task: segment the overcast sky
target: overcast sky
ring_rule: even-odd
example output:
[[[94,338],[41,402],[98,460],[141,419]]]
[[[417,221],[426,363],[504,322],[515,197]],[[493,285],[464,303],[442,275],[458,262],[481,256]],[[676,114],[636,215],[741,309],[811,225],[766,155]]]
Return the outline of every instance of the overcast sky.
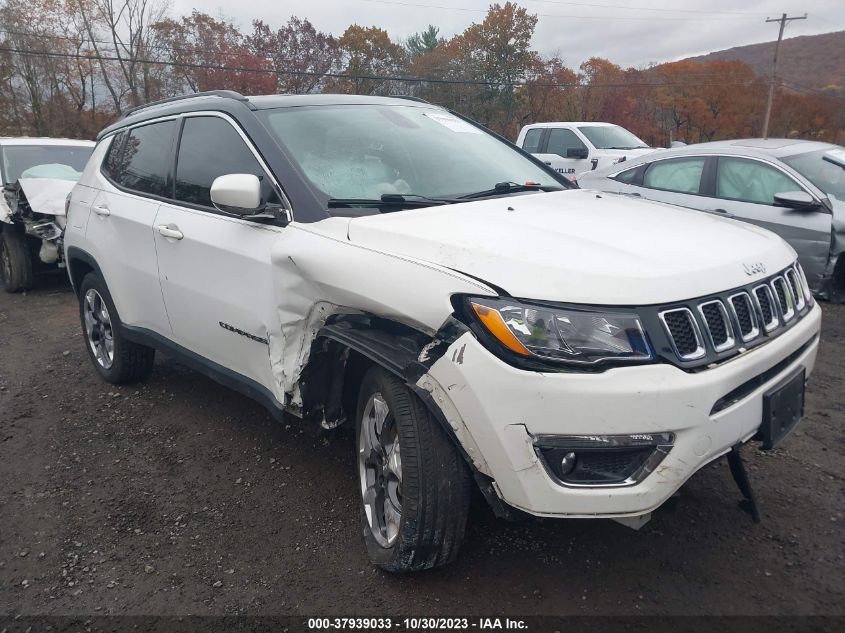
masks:
[[[625,67],[672,60],[740,45],[769,41],[777,37],[777,25],[764,23],[767,17],[779,17],[784,12],[794,15],[808,14],[808,19],[789,23],[784,37],[845,30],[845,0],[597,0],[520,0],[520,4],[539,16],[533,47],[544,55],[559,54],[569,66],[577,67],[587,57],[601,56]],[[272,27],[278,27],[294,15],[310,19],[318,29],[338,35],[351,23],[380,26],[398,41],[430,24],[440,27],[442,36],[448,37],[483,19],[490,2],[486,0],[281,0],[271,3],[266,0],[173,0],[173,9],[176,14],[188,13],[194,8],[211,14],[228,16],[247,31],[252,19],[262,19]]]

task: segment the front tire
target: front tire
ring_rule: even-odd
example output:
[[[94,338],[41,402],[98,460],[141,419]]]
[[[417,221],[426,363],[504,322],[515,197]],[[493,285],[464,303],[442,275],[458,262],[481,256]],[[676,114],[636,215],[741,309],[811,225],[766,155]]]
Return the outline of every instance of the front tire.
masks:
[[[462,543],[470,501],[471,475],[459,451],[419,398],[399,380],[379,367],[373,367],[365,375],[361,385],[357,409],[356,440],[358,459],[359,488],[361,495],[361,528],[370,559],[376,566],[391,572],[406,572],[423,570],[446,564],[455,559]]]
[[[151,373],[154,362],[154,349],[133,342],[125,338],[119,317],[104,282],[96,273],[90,272],[83,279],[79,287],[80,319],[88,353],[95,368],[103,379],[114,384],[123,384],[143,380]]]
[[[0,272],[6,292],[13,293],[30,289],[33,283],[33,272],[32,261],[27,248],[25,236],[13,226],[6,226],[0,235]]]

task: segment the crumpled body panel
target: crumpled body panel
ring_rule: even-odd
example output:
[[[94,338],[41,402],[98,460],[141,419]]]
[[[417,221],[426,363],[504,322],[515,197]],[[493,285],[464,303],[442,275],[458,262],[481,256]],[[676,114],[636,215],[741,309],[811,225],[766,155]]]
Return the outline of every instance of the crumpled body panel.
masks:
[[[451,296],[457,293],[496,295],[489,287],[466,276],[438,265],[370,248],[359,247],[345,239],[347,219],[334,218],[320,223],[321,230],[291,224],[272,248],[271,259],[274,270],[274,290],[278,320],[268,331],[272,369],[275,381],[274,394],[280,401],[296,407],[301,405],[297,382],[303,368],[307,363],[311,345],[317,332],[332,314],[368,313],[401,323],[432,336],[453,311]]]

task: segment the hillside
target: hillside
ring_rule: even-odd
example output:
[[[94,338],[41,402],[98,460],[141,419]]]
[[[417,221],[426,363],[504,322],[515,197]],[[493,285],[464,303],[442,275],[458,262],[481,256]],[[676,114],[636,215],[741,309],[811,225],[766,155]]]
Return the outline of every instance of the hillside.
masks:
[[[784,83],[799,87],[829,91],[835,94],[845,95],[845,31],[808,36],[800,36],[783,40],[780,48],[779,75]],[[770,71],[775,42],[741,46],[689,58],[694,61],[725,60],[737,60],[750,64],[759,75],[767,75]]]

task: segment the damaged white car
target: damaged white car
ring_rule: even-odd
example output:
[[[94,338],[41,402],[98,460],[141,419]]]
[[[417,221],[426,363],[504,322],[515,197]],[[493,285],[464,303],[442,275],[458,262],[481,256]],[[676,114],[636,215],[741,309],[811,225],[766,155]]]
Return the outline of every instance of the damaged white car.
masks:
[[[65,224],[65,207],[67,197],[79,177],[94,148],[94,142],[63,139],[27,138],[0,138],[0,180],[3,186],[3,194],[0,198],[0,265],[5,291],[12,292],[29,289],[32,285],[34,271],[51,266],[63,266],[62,238]]]
[[[331,95],[245,97],[217,91],[140,107],[101,133],[95,153],[70,197],[65,246],[70,277],[78,296],[82,329],[93,365],[103,379],[119,384],[148,376],[157,349],[262,402],[279,417],[284,411],[325,429],[354,424],[362,535],[372,562],[389,571],[413,571],[448,563],[462,542],[472,486],[477,486],[498,515],[615,519],[638,528],[701,467],[726,454],[749,509],[756,517],[756,506],[738,448],[751,439],[773,448],[794,428],[803,413],[804,386],[816,359],[821,317],[792,248],[771,232],[709,215],[615,195],[573,189],[566,179],[524,151],[461,116],[417,100]]]

